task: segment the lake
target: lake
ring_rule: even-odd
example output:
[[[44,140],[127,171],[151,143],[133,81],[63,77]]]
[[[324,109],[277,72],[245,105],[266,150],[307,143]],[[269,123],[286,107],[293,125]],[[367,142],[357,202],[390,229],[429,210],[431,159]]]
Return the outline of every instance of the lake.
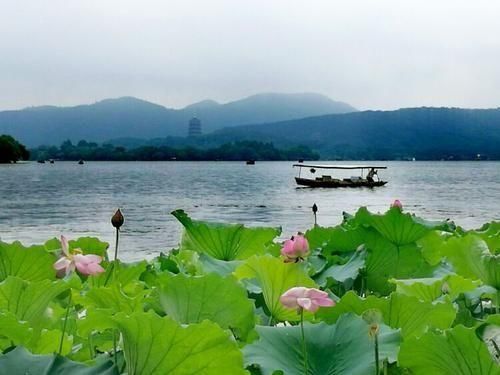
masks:
[[[57,162],[53,164],[32,163],[13,165],[0,165],[0,238],[5,241],[19,240],[25,244],[40,243],[63,234],[70,238],[91,235],[113,243],[114,230],[109,221],[117,207],[121,207],[126,219],[122,232],[120,252],[123,258],[130,260],[152,257],[177,245],[181,232],[181,225],[168,213],[182,207],[192,218],[232,223],[237,222],[252,226],[283,226],[283,239],[298,231],[304,231],[313,225],[311,206],[315,203],[319,206],[318,223],[323,226],[336,225],[342,220],[342,211],[353,212],[363,204],[373,211],[385,211],[394,199],[401,199],[406,211],[411,211],[427,219],[441,219],[452,218],[459,225],[469,228],[477,227],[485,222],[500,218],[500,162],[382,162],[389,167],[378,174],[390,184],[376,189],[321,189],[297,188],[293,179],[297,172],[292,166],[293,162],[258,162],[251,167],[242,162],[89,162],[82,166],[74,162]]]

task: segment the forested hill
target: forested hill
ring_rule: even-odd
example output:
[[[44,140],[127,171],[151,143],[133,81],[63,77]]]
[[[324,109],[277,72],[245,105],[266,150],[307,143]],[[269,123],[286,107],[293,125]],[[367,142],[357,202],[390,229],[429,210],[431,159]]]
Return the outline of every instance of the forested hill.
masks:
[[[323,95],[312,93],[290,94],[271,93],[260,94],[223,104],[210,100],[193,104],[181,109],[172,109],[132,97],[104,100],[93,104],[68,107],[43,106],[11,111],[0,111],[0,133],[10,134],[31,147],[42,145],[58,145],[68,139],[74,142],[84,139],[88,141],[101,143],[111,139],[126,137],[147,140],[153,138],[172,136],[183,137],[187,135],[189,120],[195,116],[201,119],[203,132],[207,133],[224,127],[245,124],[279,121],[333,113],[344,113],[356,110],[346,103],[334,101]]]
[[[500,109],[424,108],[403,109],[392,111],[367,111],[336,115],[330,115],[257,125],[233,127],[220,130],[211,135],[211,139],[221,142],[255,139],[273,143],[278,146],[299,144],[311,147],[320,153],[322,159],[403,159],[415,157],[419,160],[460,159],[472,159],[481,153],[481,158],[500,159]]]

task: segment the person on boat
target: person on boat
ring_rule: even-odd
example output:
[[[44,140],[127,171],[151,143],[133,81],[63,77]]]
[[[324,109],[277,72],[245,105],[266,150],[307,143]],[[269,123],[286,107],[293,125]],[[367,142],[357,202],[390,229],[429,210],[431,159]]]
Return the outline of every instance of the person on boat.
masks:
[[[366,178],[368,182],[374,182],[374,178],[373,177],[377,174],[377,170],[376,172],[375,168],[371,168],[369,172],[368,173]]]

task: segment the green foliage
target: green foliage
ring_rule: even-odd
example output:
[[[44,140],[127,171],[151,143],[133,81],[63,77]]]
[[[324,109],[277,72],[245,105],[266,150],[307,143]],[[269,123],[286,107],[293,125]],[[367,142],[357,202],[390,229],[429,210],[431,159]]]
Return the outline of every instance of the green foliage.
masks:
[[[358,226],[354,228],[347,228],[341,225],[328,228],[317,226],[307,231],[305,235],[312,249],[321,249],[323,254],[341,253],[354,251],[365,242],[366,229],[362,227]]]
[[[325,270],[315,279],[320,285],[324,286],[329,278],[337,281],[343,283],[349,280],[353,280],[357,278],[359,274],[361,269],[365,267],[366,251],[362,250],[360,251],[356,251],[352,256],[345,264],[339,265],[333,265]]]
[[[441,278],[412,279],[402,280],[390,280],[397,285],[396,290],[398,293],[410,296],[414,296],[423,301],[432,302],[449,295],[452,300],[458,297],[462,293],[468,292],[473,290],[479,286],[479,282],[464,278],[458,275],[447,275]]]
[[[21,347],[17,347],[16,349],[0,357],[0,374],[26,374],[35,375],[58,374],[87,375],[114,375],[120,373],[109,360],[93,366],[89,366],[71,361],[61,356],[52,354],[50,355],[33,355]]]
[[[253,302],[247,298],[246,290],[231,277],[222,277],[214,273],[202,276],[192,277],[181,274],[173,276],[166,275],[160,283],[159,301],[166,314],[181,324],[199,323],[206,319],[216,323],[223,328],[230,328],[237,337],[245,339],[255,322]]]
[[[69,289],[69,285],[62,281],[54,281],[46,280],[35,282],[28,282],[16,277],[9,277],[0,284],[0,311],[8,311],[12,313],[17,317],[19,321],[26,321],[34,326],[43,319],[45,313],[48,306],[55,298],[65,291]]]
[[[478,339],[473,329],[466,328],[462,326],[458,326],[450,330],[440,333],[429,332],[418,339],[415,338],[407,340],[401,345],[401,351],[399,357],[400,366],[408,368],[416,375],[437,375],[446,374],[469,375],[496,375],[500,374],[500,367],[494,363],[484,343]]]
[[[20,143],[12,137],[4,134],[5,135],[0,135],[0,163],[5,163],[16,162],[20,160],[28,160],[30,155],[25,146]]]
[[[228,334],[217,325],[208,321],[183,327],[168,317],[160,317],[152,313],[135,313],[131,315],[120,313],[115,318],[117,325],[123,336],[125,357],[128,375],[149,374],[204,374],[208,375],[229,374],[244,374],[242,355],[235,342],[230,339]]]
[[[332,307],[322,307],[314,314],[304,311],[305,352],[308,358],[308,374],[369,374],[375,372],[375,334],[378,342],[380,372],[391,374],[500,374],[500,339],[499,238],[498,223],[489,223],[478,230],[465,231],[448,223],[430,223],[394,208],[383,214],[373,214],[362,208],[353,216],[345,214],[342,224],[329,228],[317,226],[306,232],[312,254],[296,263],[286,263],[279,253],[279,228],[246,228],[241,225],[217,224],[192,220],[181,210],[173,212],[185,229],[180,248],[151,260],[131,263],[103,260],[104,274],[85,277],[75,273],[57,281],[53,267],[61,246],[58,238],[26,248],[18,242],[0,243],[0,373],[151,374],[302,374],[304,366],[300,311],[282,306],[280,296],[292,287],[322,288],[338,303]],[[106,257],[108,244],[95,238],[85,237],[70,241],[70,247]]]
[[[423,302],[414,297],[394,293],[389,297],[381,297],[369,296],[366,298],[359,297],[354,292],[347,292],[340,300],[335,307],[324,309],[318,312],[318,317],[329,323],[337,321],[343,314],[351,312],[360,315],[370,310],[376,310],[381,313],[384,323],[393,328],[400,328],[404,337],[416,336],[420,335],[430,328],[436,328],[445,329],[451,327],[455,317],[456,311],[451,303],[439,303],[433,304],[429,302]]]
[[[315,287],[316,285],[312,279],[308,276],[301,264],[297,263],[284,263],[281,259],[268,256],[255,256],[249,259],[242,265],[236,269],[235,276],[241,280],[255,281],[258,289],[251,288],[252,291],[262,293],[271,320],[278,321],[298,321],[300,318],[296,311],[288,309],[281,304],[279,299],[281,295],[289,289],[296,286]]]
[[[93,254],[105,257],[106,259],[107,255],[106,251],[110,245],[106,242],[101,242],[98,238],[92,237],[81,237],[76,240],[69,240],[69,246],[70,250],[78,248],[82,250],[83,254]]]
[[[466,277],[480,280],[486,284],[494,287],[500,291],[500,255],[494,255],[490,252],[486,243],[479,237],[473,234],[469,234],[463,237],[457,237],[449,239],[443,251],[444,255],[450,260],[457,272]]]
[[[305,324],[304,328],[308,363],[308,374],[315,375],[331,374],[346,375],[363,375],[375,372],[374,339],[369,336],[369,325],[362,319],[352,314],[346,314],[341,317],[335,325],[319,324]],[[258,365],[263,375],[271,375],[276,371],[281,371],[285,374],[301,374],[304,370],[304,358],[302,354],[302,345],[300,327],[270,327],[260,326],[256,328],[261,339],[244,348],[245,363]],[[379,358],[380,364],[386,359],[390,362],[396,361],[400,339],[399,332],[382,325],[378,336],[379,348]]]
[[[192,250],[209,255],[216,259],[227,261],[250,258],[249,257],[256,254],[264,254],[271,241],[281,233],[281,229],[277,228],[247,228],[239,224],[232,225],[226,224],[214,224],[192,220],[183,210],[176,210],[171,213],[185,228],[180,249],[187,250]]]
[[[479,230],[470,232],[473,233],[481,237],[487,244],[489,249],[492,254],[500,254],[500,222],[496,221],[493,221],[482,226]]]
[[[188,161],[216,160],[233,161],[258,160],[270,160],[274,161],[303,159],[312,160],[319,160],[319,155],[308,147],[298,146],[277,149],[272,143],[265,143],[257,141],[240,141],[225,143],[216,147],[208,149],[204,147],[196,147],[196,142],[190,139],[192,146],[181,145],[177,147],[165,146],[144,146],[127,149],[125,147],[108,144],[99,145],[95,143],[82,140],[76,145],[69,141],[65,141],[59,148],[42,146],[32,150],[32,159],[41,160],[51,159],[74,160],[107,160],[130,161],[167,161],[171,160]]]
[[[6,243],[0,241],[0,282],[10,276],[16,276],[22,279],[30,281],[40,281],[46,279],[55,279],[55,271],[53,267],[54,262],[57,260],[55,256],[47,252],[43,246],[37,246],[25,247],[19,242],[14,242],[10,244]]]

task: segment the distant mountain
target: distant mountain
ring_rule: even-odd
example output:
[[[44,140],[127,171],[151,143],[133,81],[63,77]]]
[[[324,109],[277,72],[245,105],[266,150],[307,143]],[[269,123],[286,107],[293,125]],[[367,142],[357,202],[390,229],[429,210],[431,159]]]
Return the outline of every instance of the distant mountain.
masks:
[[[309,146],[320,153],[322,159],[365,159],[369,160],[414,158],[421,159],[472,159],[481,153],[481,158],[500,159],[500,109],[419,108],[410,108],[391,111],[367,111],[343,114],[312,117],[295,120],[245,126],[232,127],[219,130],[206,137],[205,142],[216,141],[221,143],[238,140],[259,140],[265,142],[272,142],[278,147],[297,145]]]
[[[172,109],[132,97],[102,100],[94,104],[69,107],[44,106],[0,112],[0,134],[10,134],[28,146],[49,145],[58,145],[66,139],[77,141],[83,139],[88,141],[101,142],[116,138],[135,138],[146,139],[170,136],[185,136],[187,132],[187,123],[191,117],[196,116],[201,119],[203,132],[207,133],[224,127],[263,122],[272,122],[332,113],[345,113],[357,110],[346,103],[334,101],[323,95],[308,93],[303,94],[260,94],[236,101],[223,104],[208,100],[193,104],[181,109]]]

